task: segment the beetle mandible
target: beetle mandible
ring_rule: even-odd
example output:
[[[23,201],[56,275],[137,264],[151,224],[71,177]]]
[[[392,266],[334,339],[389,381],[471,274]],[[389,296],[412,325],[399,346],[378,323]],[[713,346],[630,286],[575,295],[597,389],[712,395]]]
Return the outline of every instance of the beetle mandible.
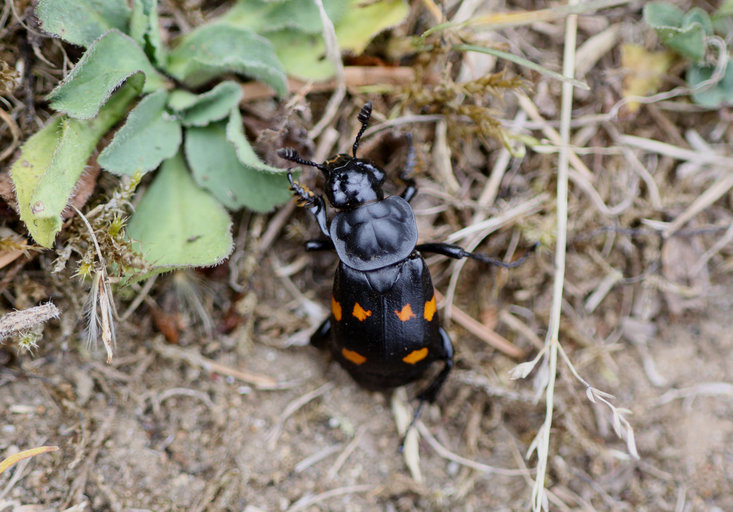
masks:
[[[324,191],[330,205],[338,211],[329,223],[324,198],[295,182],[289,172],[290,189],[300,205],[307,208],[314,217],[325,238],[306,242],[306,251],[335,250],[340,261],[334,279],[330,314],[311,337],[311,344],[319,348],[328,348],[334,358],[361,385],[370,389],[390,389],[418,380],[435,361],[443,364],[442,369],[418,395],[419,405],[412,420],[414,424],[424,403],[435,401],[453,366],[453,344],[440,323],[431,276],[421,253],[436,253],[456,259],[468,258],[509,268],[522,264],[529,253],[515,262],[507,263],[445,243],[419,243],[415,217],[409,202],[417,192],[415,181],[410,177],[415,164],[414,148],[410,145],[405,166],[399,177],[407,186],[400,195],[385,197],[382,188],[386,173],[373,162],[356,157],[359,143],[371,116],[372,106],[368,101],[357,116],[361,126],[353,145],[352,155],[338,153],[321,164],[301,158],[295,150],[289,148],[278,150],[279,156],[295,163],[320,169],[325,179]]]

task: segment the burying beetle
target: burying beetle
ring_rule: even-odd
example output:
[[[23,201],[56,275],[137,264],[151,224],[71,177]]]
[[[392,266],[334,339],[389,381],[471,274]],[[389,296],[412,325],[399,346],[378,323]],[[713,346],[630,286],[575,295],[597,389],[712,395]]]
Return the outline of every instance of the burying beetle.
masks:
[[[518,266],[528,257],[529,253],[513,263],[506,263],[487,256],[468,252],[458,246],[445,243],[417,244],[418,236],[416,221],[409,202],[417,193],[416,185],[410,175],[415,165],[414,149],[411,144],[405,167],[399,177],[407,186],[400,196],[385,197],[382,188],[386,173],[374,163],[356,157],[360,139],[368,124],[372,109],[368,101],[357,116],[361,126],[353,145],[353,155],[337,154],[321,164],[303,159],[292,148],[277,151],[282,158],[319,169],[325,176],[325,194],[332,207],[339,210],[328,223],[324,198],[293,181],[289,172],[290,187],[300,206],[308,208],[326,239],[307,241],[306,251],[335,250],[340,262],[335,274],[331,302],[331,314],[312,335],[310,343],[318,348],[328,348],[335,359],[365,388],[381,390],[402,386],[420,378],[433,362],[443,362],[443,367],[424,390],[418,394],[419,404],[411,424],[416,421],[425,402],[434,402],[453,366],[453,345],[446,331],[441,327],[430,273],[421,253],[436,253],[456,259],[469,257],[481,262],[511,268]]]

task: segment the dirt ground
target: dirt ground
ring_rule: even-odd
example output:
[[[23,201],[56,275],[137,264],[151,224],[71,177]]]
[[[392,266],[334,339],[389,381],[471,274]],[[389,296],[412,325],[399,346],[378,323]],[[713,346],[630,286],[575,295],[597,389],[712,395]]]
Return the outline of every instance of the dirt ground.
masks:
[[[531,484],[531,473],[507,476],[444,458],[423,440],[419,451],[423,482],[413,480],[398,449],[399,439],[386,395],[360,390],[345,373],[310,347],[280,348],[264,338],[246,340],[240,335],[200,338],[188,335],[183,347],[167,346],[160,335],[138,336],[130,326],[119,337],[119,352],[112,366],[103,364],[100,353],[88,354],[73,344],[33,358],[24,357],[1,371],[2,453],[53,443],[60,451],[37,457],[2,476],[0,511],[82,510],[116,510],[348,510],[526,510]],[[629,408],[641,459],[630,461],[609,427],[605,410],[590,408],[582,390],[565,374],[558,392],[558,425],[553,435],[549,489],[572,510],[721,511],[733,509],[732,441],[733,427],[730,392],[731,370],[729,320],[733,282],[729,280],[712,289],[705,314],[661,320],[644,356],[626,342],[603,354],[605,364],[578,365],[594,383],[616,394],[618,405]],[[425,427],[451,453],[497,469],[532,468],[533,460],[522,460],[537,424],[541,422],[543,405],[531,402],[531,383],[505,379],[512,360],[485,353],[484,374],[462,368],[469,336],[453,328],[459,363],[439,402],[422,416]],[[184,354],[198,351],[222,364],[274,378],[282,389],[262,390],[191,364]],[[658,386],[651,383],[644,361],[653,361]]]
[[[0,458],[45,444],[60,450],[26,459],[0,475],[0,512],[91,511],[528,511],[538,456],[526,457],[545,418],[542,363],[525,379],[511,380],[509,371],[541,350],[550,313],[556,216],[555,196],[557,153],[546,138],[558,124],[560,83],[511,65],[511,72],[526,74],[529,106],[508,94],[488,107],[524,140],[527,155],[500,163],[502,143],[466,132],[451,112],[404,101],[401,110],[445,117],[449,128],[424,121],[400,126],[414,133],[420,164],[416,175],[420,193],[413,203],[423,241],[445,241],[461,229],[496,217],[505,219],[496,231],[465,235],[456,242],[499,258],[516,258],[540,240],[539,249],[518,269],[499,270],[468,261],[462,269],[441,257],[429,257],[436,289],[452,298],[453,312],[438,308],[456,348],[456,365],[436,404],[426,408],[417,427],[419,439],[402,453],[396,418],[412,412],[419,383],[390,394],[361,390],[346,372],[308,344],[308,337],[327,313],[335,255],[303,253],[301,242],[318,234],[312,219],[291,205],[267,215],[237,213],[234,226],[237,249],[226,265],[159,276],[141,304],[117,325],[117,348],[110,365],[101,346],[88,351],[83,339],[82,306],[90,285],[72,277],[74,268],[51,274],[55,253],[36,254],[2,291],[0,314],[51,299],[61,310],[61,319],[50,322],[38,349],[20,354],[12,344],[0,345]],[[733,510],[733,334],[730,327],[733,298],[732,194],[729,189],[694,214],[673,237],[659,235],[732,168],[733,112],[729,106],[712,111],[692,106],[685,95],[600,119],[623,97],[626,76],[637,72],[621,65],[621,44],[632,41],[652,51],[659,48],[652,30],[641,21],[641,2],[632,3],[580,18],[578,46],[607,29],[612,44],[599,49],[582,77],[592,89],[575,93],[573,138],[581,163],[570,187],[567,265],[560,342],[579,375],[597,389],[614,395],[610,401],[633,427],[638,461],[614,432],[612,408],[589,400],[585,388],[563,360],[559,361],[546,485],[551,511],[717,512]],[[561,69],[564,20],[556,19],[505,29],[494,41],[554,69]],[[315,146],[328,154],[350,146],[360,105],[371,98],[378,125],[396,104],[392,96],[359,94],[346,98],[331,144]],[[312,107],[315,121],[329,95],[317,93],[290,111],[268,99],[242,106],[248,118],[276,130]],[[403,139],[387,131],[365,138],[363,154],[386,166],[393,178],[405,154]],[[523,355],[513,356],[470,332],[471,324],[505,337]],[[630,135],[688,150],[684,158],[630,140]],[[405,31],[412,34],[429,15],[414,1]],[[680,86],[683,63],[665,73],[659,90]],[[120,315],[125,312],[141,290],[115,290]],[[541,2],[496,2],[497,11],[541,8]],[[172,22],[178,4],[165,2],[162,19]],[[274,155],[273,140],[259,141],[257,151]],[[719,154],[721,165],[705,165],[704,155]],[[497,167],[503,174],[490,194]],[[112,188],[102,177],[99,189]]]

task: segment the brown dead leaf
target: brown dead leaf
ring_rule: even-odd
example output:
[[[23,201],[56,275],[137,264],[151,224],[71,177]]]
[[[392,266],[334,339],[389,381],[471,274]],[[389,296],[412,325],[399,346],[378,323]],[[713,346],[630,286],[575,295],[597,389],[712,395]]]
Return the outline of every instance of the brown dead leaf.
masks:
[[[33,245],[29,243],[28,239],[24,238],[8,228],[0,227],[0,269],[5,267],[23,255],[28,255],[30,251],[36,249]]]
[[[158,307],[152,307],[151,309],[155,326],[164,336],[169,343],[178,344],[180,337],[181,322],[177,314],[168,313]]]

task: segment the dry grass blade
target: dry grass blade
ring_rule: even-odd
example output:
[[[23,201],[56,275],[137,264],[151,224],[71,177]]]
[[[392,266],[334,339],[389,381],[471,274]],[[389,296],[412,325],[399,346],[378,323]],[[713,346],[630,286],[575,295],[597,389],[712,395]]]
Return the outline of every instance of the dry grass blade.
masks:
[[[59,450],[59,446],[44,446],[22,451],[6,458],[0,462],[0,474],[22,460],[41,454]]]
[[[4,110],[0,108],[0,119],[9,127],[12,137],[12,142],[0,154],[0,161],[4,160],[14,153],[20,139],[20,130],[12,117]]]
[[[281,433],[286,420],[301,408],[313,400],[325,394],[333,388],[333,383],[327,383],[312,391],[307,393],[306,393],[290,403],[279,417],[277,422],[270,431],[268,435],[268,449],[274,449]]]
[[[347,486],[334,489],[315,495],[306,495],[295,502],[292,506],[287,509],[287,512],[296,512],[307,509],[309,507],[314,506],[321,502],[333,497],[341,496],[350,494],[367,492],[373,489],[373,485],[355,485],[351,486]]]
[[[534,512],[549,509],[545,489],[545,480],[548,468],[550,433],[553,419],[555,382],[557,371],[557,356],[559,341],[559,331],[565,275],[568,211],[568,190],[570,123],[572,112],[573,89],[570,83],[562,82],[562,96],[561,127],[560,131],[561,143],[558,166],[557,189],[557,233],[555,259],[555,271],[550,318],[545,344],[547,349],[545,364],[547,365],[547,383],[545,389],[546,412],[544,422],[533,443],[538,457],[536,475],[532,491],[532,507]],[[575,75],[575,55],[577,28],[577,15],[571,15],[566,19],[563,64],[563,73],[570,77]],[[576,4],[577,0],[570,0],[570,4]],[[528,454],[533,451],[531,446]]]
[[[94,270],[92,286],[84,310],[84,315],[88,321],[86,330],[87,336],[87,343],[90,347],[96,343],[101,329],[101,338],[107,354],[107,364],[111,363],[116,345],[115,318],[117,314],[111,287],[107,273],[106,262],[93,229],[85,215],[73,205],[70,206],[82,220],[87,229],[95,247],[98,259],[98,263]]]
[[[577,155],[568,148],[562,149],[564,147],[561,134],[552,128],[547,121],[542,118],[537,108],[528,97],[522,94],[518,94],[519,103],[522,109],[525,110],[531,119],[539,123],[542,128],[543,133],[549,138],[551,142],[561,148],[561,152],[567,150],[568,158],[573,167],[568,173],[569,178],[588,196],[596,207],[602,214],[612,217],[617,215],[627,208],[629,200],[622,201],[619,205],[612,207],[607,206],[600,195],[592,185],[594,179],[593,174]]]
[[[571,1],[566,5],[532,11],[522,11],[502,13],[494,13],[482,16],[478,16],[460,23],[446,23],[438,25],[425,32],[423,37],[435,32],[455,28],[469,27],[486,31],[509,27],[527,25],[539,22],[546,22],[561,19],[572,14],[586,13],[628,3],[632,0],[591,0],[580,3]]]
[[[733,186],[733,171],[731,171],[721,177],[714,183],[701,195],[686,208],[684,212],[668,225],[662,234],[665,238],[669,237],[675,233],[686,223],[696,215],[704,210],[715,202],[729,191]]]
[[[454,305],[451,309],[452,318],[460,325],[480,339],[509,357],[516,359],[522,359],[526,355],[525,351],[515,345],[502,336],[487,327]],[[445,298],[441,293],[435,290],[435,294],[436,298],[439,302],[443,302]]]
[[[319,12],[323,28],[322,33],[326,48],[326,56],[328,60],[334,67],[336,75],[336,88],[327,105],[323,116],[315,126],[309,131],[308,135],[310,139],[315,139],[332,120],[335,116],[346,92],[346,88],[344,76],[344,68],[339,48],[334,26],[326,13],[322,0],[314,0]]]
[[[171,359],[187,361],[189,364],[200,367],[208,371],[231,377],[252,385],[260,389],[273,389],[277,387],[277,381],[272,377],[245,371],[229,367],[203,356],[197,351],[184,349],[163,343],[160,336],[153,341],[153,348],[163,356]]]
[[[491,474],[499,474],[507,476],[520,476],[527,475],[528,471],[521,469],[513,469],[499,468],[474,461],[458,455],[452,452],[439,443],[422,422],[418,421],[415,426],[419,432],[426,440],[431,447],[437,454],[446,459],[466,467],[479,471]]]
[[[404,441],[402,447],[403,457],[406,465],[414,481],[420,483],[424,481],[423,475],[420,466],[420,456],[418,440],[418,429],[409,427],[414,416],[408,409],[407,395],[404,389],[402,388],[397,390],[392,395],[390,403],[397,430],[403,437]],[[406,430],[410,428],[409,432]]]

